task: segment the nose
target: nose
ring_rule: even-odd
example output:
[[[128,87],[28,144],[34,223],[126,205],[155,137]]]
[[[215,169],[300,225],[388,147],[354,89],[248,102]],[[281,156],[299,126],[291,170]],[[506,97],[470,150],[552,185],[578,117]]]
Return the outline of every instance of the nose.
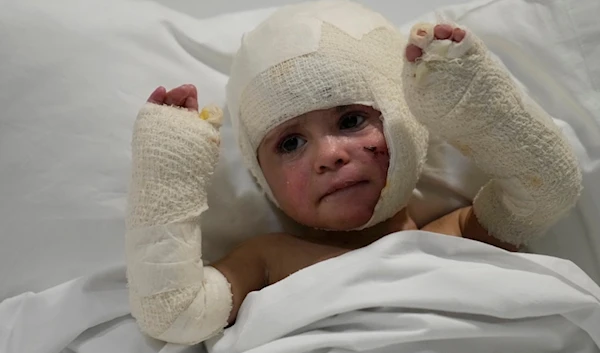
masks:
[[[321,139],[317,146],[316,156],[314,165],[316,173],[323,173],[329,171],[335,171],[350,162],[350,156],[348,152],[347,143],[344,138],[332,136],[328,136]]]

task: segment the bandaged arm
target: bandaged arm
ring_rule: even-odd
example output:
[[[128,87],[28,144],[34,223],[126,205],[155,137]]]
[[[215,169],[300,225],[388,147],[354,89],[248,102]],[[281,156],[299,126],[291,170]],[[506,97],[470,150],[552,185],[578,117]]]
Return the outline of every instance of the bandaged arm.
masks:
[[[526,95],[519,90],[505,69],[490,57],[487,49],[480,40],[467,31],[467,37],[460,43],[440,41],[415,65],[406,63],[404,77],[406,98],[413,113],[432,133],[442,137],[475,162],[492,179],[477,194],[473,204],[474,213],[478,221],[493,236],[502,241],[515,245],[523,245],[540,236],[575,204],[581,191],[581,174],[577,160],[570,145],[550,116]],[[454,46],[449,51],[443,46]]]
[[[219,109],[205,110],[201,114],[178,108],[147,103],[140,111],[135,123],[132,142],[132,177],[128,195],[126,243],[127,273],[131,311],[143,333],[160,340],[182,344],[193,344],[203,341],[219,332],[226,326],[232,303],[230,286],[223,274],[214,268],[203,266],[201,244],[200,214],[207,209],[207,188],[219,154],[219,128],[222,115]]]
[[[481,169],[493,177],[476,195],[473,204],[474,213],[480,224],[484,226],[490,234],[503,241],[516,245],[525,245],[541,236],[574,206],[582,189],[582,178],[577,160],[567,140],[547,114],[528,97],[509,96],[515,112],[507,111],[507,122],[493,124],[488,132],[481,132],[488,137],[474,135],[456,140],[455,145],[471,154]],[[469,145],[474,146],[469,150]]]

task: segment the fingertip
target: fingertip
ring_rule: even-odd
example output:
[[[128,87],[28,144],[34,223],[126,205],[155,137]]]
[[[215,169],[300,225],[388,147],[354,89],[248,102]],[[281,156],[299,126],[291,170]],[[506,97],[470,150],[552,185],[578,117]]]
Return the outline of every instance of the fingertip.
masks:
[[[181,86],[184,89],[188,96],[192,96],[197,97],[197,89],[195,85],[191,84],[185,84]]]
[[[188,110],[197,112],[199,109],[198,100],[194,97],[187,97],[185,101],[184,106]]]
[[[189,89],[184,85],[180,85],[167,93],[165,101],[165,104],[175,106],[184,107],[185,101],[188,95]]]
[[[406,57],[409,62],[415,62],[417,58],[421,57],[423,53],[421,48],[413,44],[409,44],[406,48],[406,52],[405,53]]]
[[[151,103],[160,104],[162,104],[165,98],[166,94],[166,88],[162,86],[159,86],[152,92],[147,101]]]
[[[436,39],[440,39],[444,40],[445,39],[449,39],[453,34],[453,27],[447,24],[440,24],[435,26],[434,31],[434,35]]]
[[[462,29],[459,28],[455,28],[452,33],[452,40],[455,42],[460,42],[464,39],[466,35],[466,31]]]

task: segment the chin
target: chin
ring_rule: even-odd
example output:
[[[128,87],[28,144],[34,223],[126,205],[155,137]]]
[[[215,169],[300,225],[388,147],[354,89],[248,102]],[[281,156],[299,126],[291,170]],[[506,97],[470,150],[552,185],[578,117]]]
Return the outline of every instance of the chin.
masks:
[[[325,226],[320,228],[334,231],[351,231],[356,229],[366,224],[372,217],[373,211],[368,209],[351,210],[347,209],[346,211],[340,214],[339,210],[334,214],[328,217],[328,221]]]

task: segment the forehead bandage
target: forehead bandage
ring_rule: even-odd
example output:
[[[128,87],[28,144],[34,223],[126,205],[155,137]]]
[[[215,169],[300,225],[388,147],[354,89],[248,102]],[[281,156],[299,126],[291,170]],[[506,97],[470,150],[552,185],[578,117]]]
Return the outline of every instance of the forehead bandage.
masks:
[[[428,134],[425,128],[413,118],[405,102],[401,83],[405,38],[382,16],[358,4],[341,0],[328,0],[288,6],[276,12],[254,30],[245,35],[233,62],[230,79],[227,85],[227,98],[233,126],[246,164],[270,199],[277,204],[258,163],[257,150],[263,138],[271,129],[288,120],[308,112],[342,105],[359,104],[370,105],[382,112],[384,133],[390,156],[387,183],[381,194],[371,219],[358,229],[370,227],[391,217],[407,205],[424,163],[427,146]]]

